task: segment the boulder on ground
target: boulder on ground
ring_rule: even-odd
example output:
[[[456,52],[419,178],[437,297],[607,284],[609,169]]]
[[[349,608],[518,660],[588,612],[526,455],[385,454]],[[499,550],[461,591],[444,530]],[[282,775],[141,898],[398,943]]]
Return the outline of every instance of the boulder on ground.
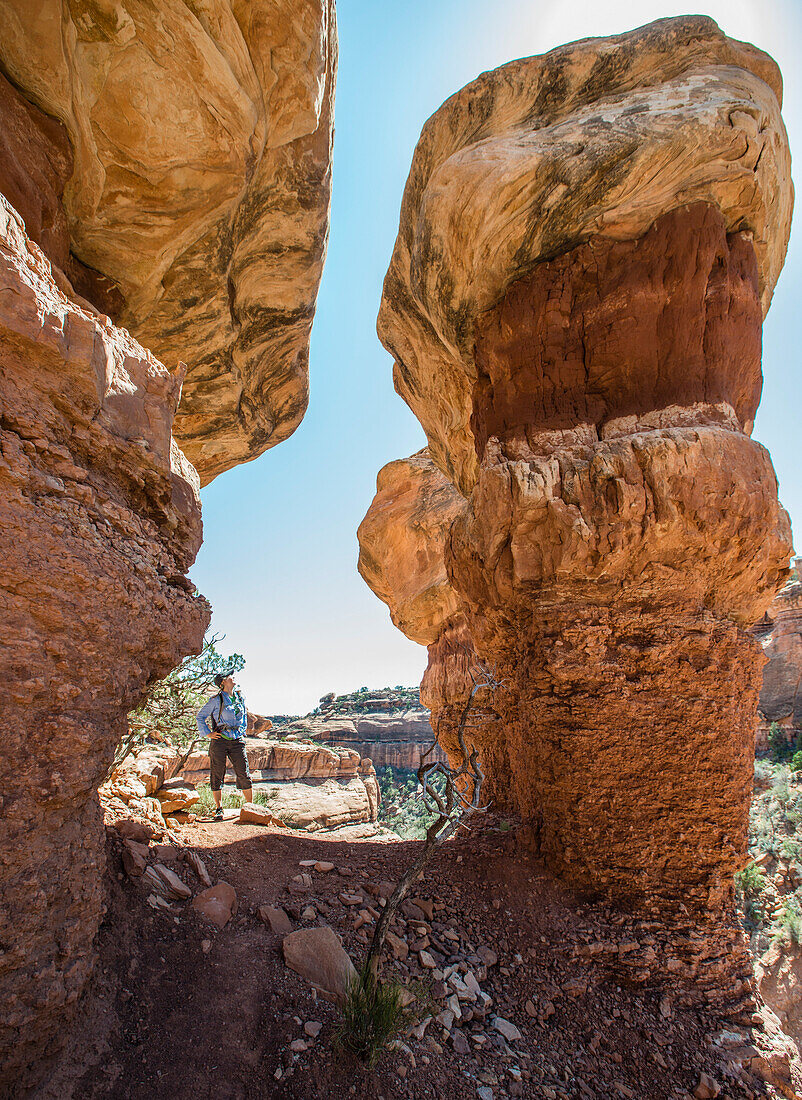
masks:
[[[122,839],[140,842],[145,844],[156,836],[156,832],[151,824],[127,818],[115,821],[113,826]]]
[[[283,908],[263,905],[259,907],[258,912],[259,917],[264,923],[268,924],[273,932],[278,935],[285,936],[293,932],[293,926],[288,916]]]
[[[147,861],[140,851],[126,846],[122,852],[122,861],[124,870],[129,877],[140,877],[143,873],[147,865]]]
[[[142,876],[153,892],[167,900],[184,900],[191,897],[191,891],[174,872],[162,864],[155,864],[145,868]]]
[[[156,791],[155,796],[160,801],[162,813],[165,814],[188,810],[198,802],[200,797],[193,786],[182,784],[165,786]]]
[[[223,881],[203,891],[194,898],[192,906],[206,918],[220,929],[224,927],[230,918],[236,914],[237,908],[237,897],[233,887]]]
[[[253,803],[247,803],[242,806],[239,816],[239,823],[244,824],[269,825],[275,825],[279,827],[283,827],[284,823],[264,806]]]
[[[349,987],[357,977],[356,971],[337,934],[329,926],[296,930],[285,937],[282,946],[286,964],[314,986],[326,999],[341,1003],[345,1000]]]

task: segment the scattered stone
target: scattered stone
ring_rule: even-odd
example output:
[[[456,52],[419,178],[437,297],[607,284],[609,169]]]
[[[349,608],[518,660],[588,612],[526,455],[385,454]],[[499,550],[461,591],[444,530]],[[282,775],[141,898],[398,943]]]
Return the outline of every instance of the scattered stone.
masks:
[[[123,819],[115,822],[115,827],[119,835],[125,840],[133,840],[146,844],[156,836],[156,831],[150,824],[130,819]]]
[[[328,873],[334,870],[335,865],[331,862],[325,861],[319,861],[314,864],[314,870],[319,873]]]
[[[143,879],[155,893],[168,900],[185,900],[191,897],[191,891],[173,871],[161,864],[156,864],[145,868],[142,875]]]
[[[337,934],[328,926],[294,931],[284,938],[282,946],[286,964],[309,982],[327,999],[341,1002],[345,999],[349,985],[357,978],[356,971]]]
[[[433,902],[417,897],[409,899],[412,906],[416,906],[421,912],[423,916],[427,921],[431,922],[434,917]]]
[[[260,920],[269,925],[274,934],[284,936],[293,931],[293,925],[284,909],[263,905],[258,908],[258,915]]]
[[[343,905],[348,906],[361,905],[363,901],[362,895],[353,893],[343,892],[338,895],[340,900]]]
[[[465,988],[471,995],[474,1001],[482,991],[478,983],[473,975],[473,971],[469,970],[463,979]]]
[[[454,1030],[451,1034],[451,1041],[453,1049],[458,1055],[470,1055],[470,1046],[467,1039],[460,1030]]]
[[[210,877],[203,861],[198,854],[191,850],[185,849],[183,853],[184,862],[190,866],[205,887],[209,887],[213,884]]]
[[[717,1082],[710,1076],[706,1073],[702,1072],[698,1083],[693,1094],[696,1100],[713,1100],[720,1095],[721,1088]]]
[[[493,1100],[493,1089],[487,1086],[481,1086],[477,1088],[477,1094],[478,1100]]]
[[[166,862],[176,861],[181,857],[181,850],[176,845],[168,843],[154,844],[150,852],[151,856],[158,862],[168,861]]]
[[[433,957],[428,951],[422,950],[419,954],[419,961],[421,966],[426,969],[434,969],[436,965]]]
[[[314,906],[310,905],[303,910],[301,916],[302,920],[307,921],[315,920],[317,916],[317,912]]]
[[[204,954],[208,954],[211,949],[212,943],[210,939],[204,938],[201,943],[201,949]]]
[[[315,867],[317,860],[313,859],[300,860],[298,865],[302,868],[306,868]]]
[[[321,1022],[313,1021],[307,1021],[304,1025],[304,1031],[310,1038],[315,1039],[317,1038],[323,1026]]]
[[[476,951],[476,955],[481,959],[485,966],[489,969],[498,963],[498,956],[496,952],[484,946],[480,946]]]
[[[492,1022],[492,1026],[509,1042],[520,1040],[522,1036],[518,1028],[510,1021],[497,1015]]]
[[[538,1013],[536,1008],[534,1004],[531,1000],[527,1000],[524,1007],[527,1015],[533,1018],[537,1017]]]
[[[152,892],[147,898],[147,902],[152,908],[173,913],[174,911],[169,902],[164,899],[165,898]]]
[[[199,913],[220,929],[224,927],[231,917],[237,913],[237,895],[233,888],[225,882],[221,882],[214,886],[206,889],[194,898],[192,905]]]
[[[126,842],[126,846],[122,851],[122,862],[124,870],[129,877],[141,877],[147,866],[147,859],[138,851],[128,847],[131,842]],[[137,845],[138,849],[143,846]]]
[[[395,959],[403,961],[408,957],[409,949],[406,941],[389,930],[386,936],[386,942],[390,947]]]
[[[200,797],[193,786],[182,784],[167,788],[163,787],[155,792],[155,798],[159,801],[162,813],[166,814],[189,810],[198,802]]]
[[[299,1053],[306,1051],[308,1049],[308,1045],[303,1039],[297,1039],[290,1042],[289,1049],[294,1052]]]

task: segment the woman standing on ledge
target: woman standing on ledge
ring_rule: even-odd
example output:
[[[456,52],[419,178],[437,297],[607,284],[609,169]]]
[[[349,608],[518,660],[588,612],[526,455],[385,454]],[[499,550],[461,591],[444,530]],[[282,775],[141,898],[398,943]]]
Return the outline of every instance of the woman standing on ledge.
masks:
[[[215,820],[222,820],[222,788],[229,759],[236,774],[236,782],[247,803],[252,802],[252,783],[249,770],[245,740],[248,724],[248,716],[244,698],[236,687],[233,675],[221,673],[213,678],[220,691],[201,708],[197,715],[197,726],[202,737],[209,737],[210,783],[213,798],[216,805]]]

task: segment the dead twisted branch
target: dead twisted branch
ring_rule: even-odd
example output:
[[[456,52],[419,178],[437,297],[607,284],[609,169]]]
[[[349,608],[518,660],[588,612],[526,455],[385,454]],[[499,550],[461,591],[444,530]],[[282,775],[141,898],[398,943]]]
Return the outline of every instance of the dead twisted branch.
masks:
[[[428,810],[436,816],[428,828],[418,856],[399,881],[383,909],[377,922],[363,971],[365,983],[375,986],[386,937],[399,906],[438,848],[477,814],[486,810],[480,803],[484,775],[477,748],[466,741],[466,732],[473,724],[470,719],[476,716],[477,698],[480,692],[493,693],[500,685],[493,670],[485,664],[476,662],[470,669],[472,687],[463,705],[456,731],[459,752],[456,766],[441,761],[427,763],[427,759],[440,743],[442,717],[438,723],[433,743],[420,759],[417,776],[421,789],[420,796]],[[443,791],[438,790],[434,781],[439,775],[444,778]]]

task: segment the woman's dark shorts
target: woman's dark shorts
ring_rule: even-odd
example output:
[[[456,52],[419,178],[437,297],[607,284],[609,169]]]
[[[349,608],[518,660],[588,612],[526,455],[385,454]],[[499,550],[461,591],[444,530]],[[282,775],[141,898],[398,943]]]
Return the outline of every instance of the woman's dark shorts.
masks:
[[[212,791],[220,791],[224,781],[228,758],[236,775],[236,783],[240,790],[250,789],[252,784],[244,741],[232,740],[221,737],[210,741],[209,751],[210,765],[210,786]]]

